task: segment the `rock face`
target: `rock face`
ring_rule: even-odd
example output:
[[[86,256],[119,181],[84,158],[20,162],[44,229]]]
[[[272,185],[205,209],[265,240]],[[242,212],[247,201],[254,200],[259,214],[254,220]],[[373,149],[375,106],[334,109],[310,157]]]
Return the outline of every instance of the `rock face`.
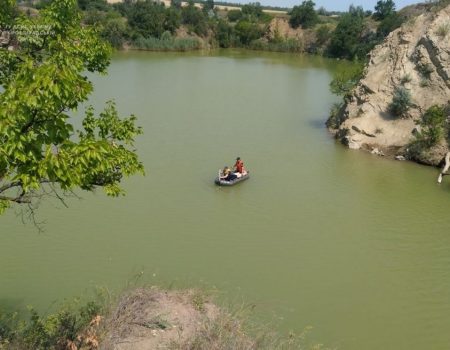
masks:
[[[369,62],[365,70],[364,75],[339,113],[340,126],[334,132],[343,143],[355,149],[363,148],[370,151],[376,148],[388,155],[403,154],[410,142],[414,140],[414,131],[417,132],[415,121],[422,117],[423,113],[433,105],[447,105],[450,101],[450,5],[437,12],[430,11],[408,21],[400,28],[389,34],[387,38],[370,53]],[[402,86],[410,92],[413,104],[406,119],[393,116],[389,109],[395,89]],[[440,144],[419,162],[436,165],[445,157],[449,146]]]

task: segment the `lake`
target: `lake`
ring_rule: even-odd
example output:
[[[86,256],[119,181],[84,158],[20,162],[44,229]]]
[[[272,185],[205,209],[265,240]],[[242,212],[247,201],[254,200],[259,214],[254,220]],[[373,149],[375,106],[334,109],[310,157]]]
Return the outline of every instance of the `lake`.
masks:
[[[328,86],[334,71],[347,63],[315,57],[229,50],[204,54],[152,53],[140,52],[115,54],[107,76],[93,77],[96,89],[90,101],[99,110],[107,100],[114,98],[122,115],[136,114],[144,132],[135,145],[146,168],[146,176],[126,179],[127,197],[109,199],[100,191],[69,200],[69,210],[53,200],[45,203],[39,208],[38,219],[45,222],[43,234],[11,212],[0,220],[0,304],[15,308],[31,304],[45,311],[55,300],[79,295],[96,286],[105,286],[116,292],[143,270],[145,280],[180,286],[202,286],[219,289],[223,300],[255,303],[255,316],[263,322],[272,322],[281,333],[313,326],[311,340],[349,350],[408,349],[448,349],[450,344],[450,181],[437,185],[438,170],[406,162],[391,161],[366,153],[348,150],[334,141],[324,126],[330,107],[339,99],[329,92]],[[239,155],[251,173],[251,179],[231,188],[217,188],[213,182],[220,167],[232,164]]]

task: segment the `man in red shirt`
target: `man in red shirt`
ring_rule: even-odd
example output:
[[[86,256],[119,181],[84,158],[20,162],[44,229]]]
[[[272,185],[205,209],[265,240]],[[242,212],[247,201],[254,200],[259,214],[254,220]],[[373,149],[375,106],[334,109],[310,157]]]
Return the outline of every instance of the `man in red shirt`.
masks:
[[[234,166],[235,172],[237,172],[241,174],[243,174],[244,170],[244,164],[239,156],[238,158],[237,156],[236,162]]]

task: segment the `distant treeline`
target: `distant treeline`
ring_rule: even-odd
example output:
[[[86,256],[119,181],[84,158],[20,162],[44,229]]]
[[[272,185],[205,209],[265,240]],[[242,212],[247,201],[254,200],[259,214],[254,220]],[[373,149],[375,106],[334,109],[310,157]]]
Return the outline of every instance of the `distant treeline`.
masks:
[[[244,5],[206,0],[200,1],[189,0],[187,6],[181,6],[182,0],[172,0],[172,6],[167,8],[163,5],[150,0],[135,1],[129,0],[115,4],[109,4],[104,0],[77,0],[85,24],[98,26],[102,36],[118,49],[125,47],[149,50],[188,50],[219,47],[225,48],[240,47],[262,50],[302,52],[314,53],[336,58],[354,59],[364,59],[369,51],[393,30],[401,25],[406,18],[397,12],[394,0],[379,0],[373,11],[367,11],[359,6],[350,6],[348,11],[335,16],[335,12],[329,12],[323,7],[316,9],[313,0],[306,0],[289,10],[287,15],[282,15],[292,29],[304,31],[299,35],[282,33],[270,24],[276,15],[267,13],[263,9],[282,10],[288,9],[273,7],[265,7],[257,2]],[[226,11],[217,9],[214,5],[239,6],[239,10],[234,9]],[[42,0],[38,3],[32,2],[27,6],[42,7],[50,0]],[[202,9],[196,7],[195,3],[202,3]]]

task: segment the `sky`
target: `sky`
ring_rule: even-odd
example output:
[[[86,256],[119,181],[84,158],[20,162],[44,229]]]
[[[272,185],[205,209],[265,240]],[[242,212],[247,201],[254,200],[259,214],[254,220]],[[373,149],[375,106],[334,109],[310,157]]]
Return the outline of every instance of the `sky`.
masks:
[[[343,11],[347,10],[350,5],[352,4],[357,6],[361,5],[366,10],[373,10],[378,0],[313,0],[316,4],[316,8],[323,6],[328,10]],[[237,3],[246,3],[259,1],[263,5],[271,6],[288,7],[292,7],[301,4],[302,0],[238,0],[234,1],[230,0],[224,0],[227,1]],[[397,9],[401,9],[405,6],[424,1],[416,0],[396,0]]]

